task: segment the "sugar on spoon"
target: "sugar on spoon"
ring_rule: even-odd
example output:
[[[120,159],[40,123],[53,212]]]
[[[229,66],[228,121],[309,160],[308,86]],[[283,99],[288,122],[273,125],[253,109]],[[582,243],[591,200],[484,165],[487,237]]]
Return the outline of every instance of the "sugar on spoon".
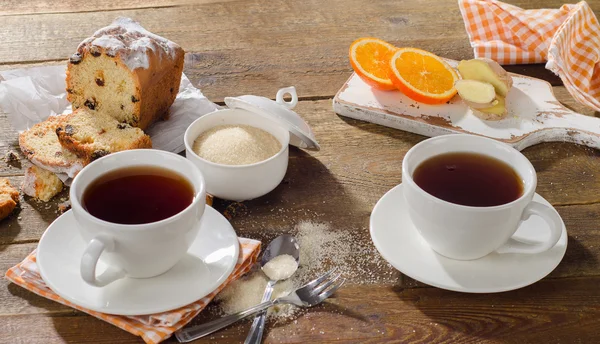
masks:
[[[263,295],[262,302],[270,300],[272,295],[275,284],[279,281],[290,278],[298,268],[300,251],[299,245],[295,237],[285,234],[276,238],[268,245],[263,254],[260,262],[262,270],[269,279]],[[257,344],[261,343],[265,324],[266,310],[256,316],[244,344]]]

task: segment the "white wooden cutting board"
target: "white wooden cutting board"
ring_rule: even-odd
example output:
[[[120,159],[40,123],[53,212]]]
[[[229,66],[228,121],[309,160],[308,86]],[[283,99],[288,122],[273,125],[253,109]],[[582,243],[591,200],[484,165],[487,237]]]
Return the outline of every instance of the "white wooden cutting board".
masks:
[[[374,123],[427,136],[436,136],[451,133],[465,133],[485,136],[505,142],[520,150],[537,143],[555,141],[576,143],[600,149],[600,119],[575,113],[560,104],[553,94],[551,85],[543,80],[515,74],[511,74],[513,78],[513,86],[506,99],[508,114],[505,119],[498,121],[484,121],[475,116],[457,95],[448,104],[436,105],[428,105],[413,101],[398,91],[381,91],[371,88],[354,73],[338,92],[333,101],[334,111],[340,115]],[[454,68],[458,61],[447,60]]]

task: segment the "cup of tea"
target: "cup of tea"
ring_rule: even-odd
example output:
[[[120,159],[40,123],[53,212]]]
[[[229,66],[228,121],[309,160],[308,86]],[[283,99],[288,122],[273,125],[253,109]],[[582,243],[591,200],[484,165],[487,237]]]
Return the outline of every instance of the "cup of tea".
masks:
[[[139,149],[114,153],[94,161],[77,174],[72,183],[70,193],[73,213],[78,225],[79,231],[87,246],[81,259],[80,269],[83,280],[92,286],[101,287],[125,277],[146,278],[157,276],[169,270],[183,257],[198,234],[205,207],[205,184],[202,174],[190,161],[179,155],[159,150]],[[97,275],[96,268],[99,259],[109,267],[102,274]]]
[[[480,136],[459,134],[440,136],[425,140],[411,148],[404,158],[402,166],[402,182],[410,218],[422,236],[434,251],[449,258],[461,260],[478,259],[495,251],[499,253],[519,253],[536,254],[552,248],[558,241],[562,233],[562,221],[554,209],[533,200],[537,183],[536,172],[529,160],[517,150],[504,143]],[[547,241],[540,243],[524,243],[511,239],[521,223],[532,215],[540,216],[544,220],[550,233]]]

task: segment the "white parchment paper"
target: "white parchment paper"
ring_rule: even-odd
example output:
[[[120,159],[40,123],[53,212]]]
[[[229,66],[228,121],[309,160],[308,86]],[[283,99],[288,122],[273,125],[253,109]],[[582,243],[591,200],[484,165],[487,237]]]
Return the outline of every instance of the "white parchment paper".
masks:
[[[0,102],[0,106],[6,114],[12,127],[19,132],[23,131],[53,115],[72,112],[70,103],[66,99],[66,65],[46,66],[23,69],[0,71]],[[178,95],[170,109],[170,118],[165,121],[159,121],[145,131],[152,138],[153,148],[178,153],[184,150],[183,136],[187,127],[196,119],[201,116],[221,108],[210,101],[183,74]]]

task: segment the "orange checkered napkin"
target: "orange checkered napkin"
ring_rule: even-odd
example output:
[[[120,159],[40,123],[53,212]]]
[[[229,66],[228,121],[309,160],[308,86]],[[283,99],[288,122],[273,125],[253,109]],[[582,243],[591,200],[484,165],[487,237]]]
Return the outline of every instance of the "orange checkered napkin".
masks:
[[[36,262],[36,251],[32,252],[20,263],[7,271],[6,276],[12,282],[39,295],[84,312],[112,324],[137,336],[141,336],[146,343],[151,344],[158,343],[170,337],[172,333],[184,326],[203,310],[218,293],[230,283],[248,272],[256,261],[259,255],[261,243],[255,240],[240,238],[240,254],[234,271],[225,282],[209,295],[191,304],[178,309],[158,314],[134,316],[124,316],[112,315],[89,310],[73,304],[54,293],[44,282],[40,275]]]
[[[558,9],[545,9],[527,10],[498,1],[490,0],[458,0],[459,5],[475,57],[485,57],[493,59],[502,64],[521,64],[546,62],[546,68],[552,71],[559,76],[570,93],[577,101],[600,112],[600,26],[596,17],[585,0],[575,4],[567,4]]]

